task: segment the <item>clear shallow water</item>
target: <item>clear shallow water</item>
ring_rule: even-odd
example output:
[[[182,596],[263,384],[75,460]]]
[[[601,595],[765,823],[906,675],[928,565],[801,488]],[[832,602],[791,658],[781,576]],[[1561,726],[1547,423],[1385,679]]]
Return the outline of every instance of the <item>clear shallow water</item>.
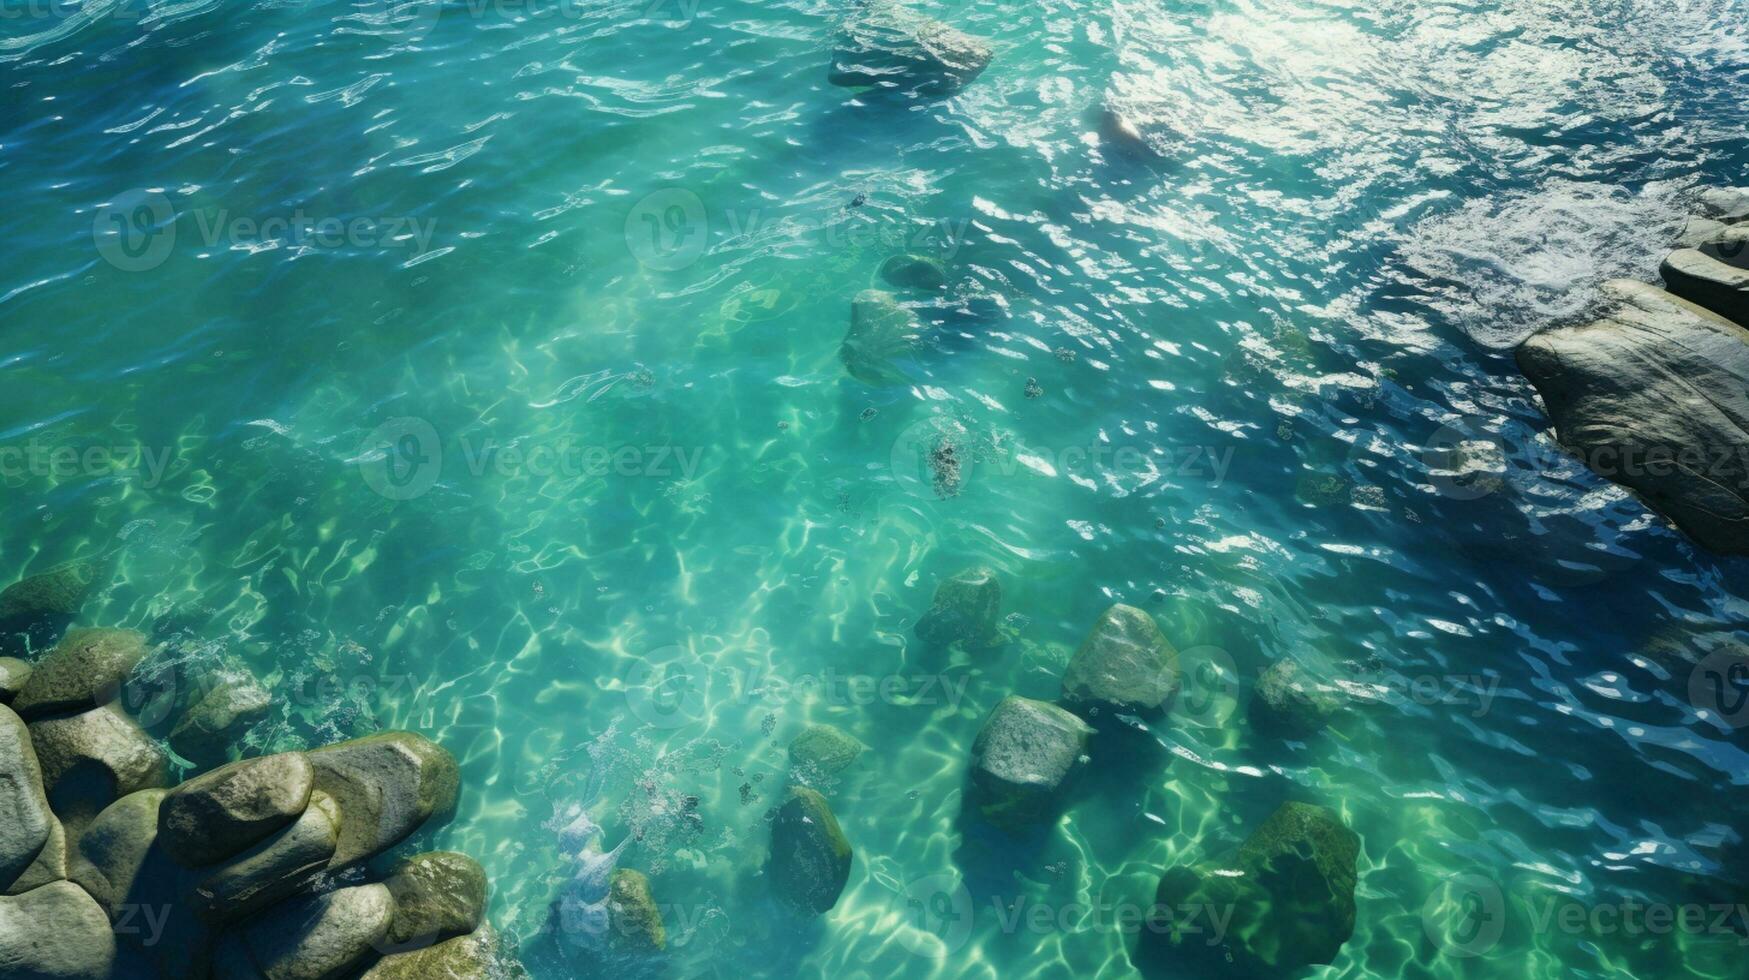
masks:
[[[554,808],[584,800],[651,883],[669,915],[675,975],[1127,977],[1133,943],[1100,907],[1145,905],[1163,865],[1232,846],[1289,797],[1334,807],[1363,838],[1357,931],[1327,976],[1736,976],[1739,936],[1542,925],[1552,902],[1586,911],[1736,900],[1742,892],[1705,882],[1744,811],[1742,739],[1690,695],[1690,660],[1743,621],[1744,567],[1706,555],[1550,448],[1544,419],[1505,353],[1529,329],[1581,310],[1607,275],[1651,276],[1694,188],[1743,181],[1745,12],[1741,3],[935,5],[921,8],[993,43],[996,62],[958,98],[934,102],[861,101],[824,81],[840,5],[719,2],[432,9],[288,3],[23,8],[5,0],[0,158],[13,205],[0,213],[0,436],[6,455],[5,577],[113,549],[120,573],[87,617],[177,639],[163,659],[183,678],[232,657],[269,680],[285,701],[264,750],[394,726],[425,730],[462,759],[466,788],[456,821],[416,842],[475,854],[494,876],[493,921],[518,938],[537,977],[573,975],[537,936],[560,873]],[[1200,672],[1152,750],[1102,764],[1060,826],[1036,841],[1008,845],[958,821],[965,753],[984,713],[1007,692],[1049,698],[1086,627],[1114,599],[1146,606]],[[791,736],[815,720],[841,725],[873,748],[830,797],[858,858],[837,909],[802,928],[778,917],[756,878]],[[852,296],[904,247],[945,257],[956,287],[913,385],[873,388],[847,378],[837,355]],[[1255,739],[1242,718],[1250,677],[1283,656],[1369,695],[1324,736],[1299,746]],[[996,652],[941,655],[910,635],[937,580],[972,562],[1000,571],[1015,640]],[[1152,167],[1103,158],[1091,113],[1108,100],[1132,113],[1164,158]],[[976,450],[957,496],[938,497],[916,453],[946,431]],[[1451,934],[1451,907],[1502,911],[1498,940]],[[394,471],[372,449],[388,440],[430,465]],[[1045,927],[1013,923],[1014,908],[1045,908]],[[1461,473],[1440,449],[1469,441]]]

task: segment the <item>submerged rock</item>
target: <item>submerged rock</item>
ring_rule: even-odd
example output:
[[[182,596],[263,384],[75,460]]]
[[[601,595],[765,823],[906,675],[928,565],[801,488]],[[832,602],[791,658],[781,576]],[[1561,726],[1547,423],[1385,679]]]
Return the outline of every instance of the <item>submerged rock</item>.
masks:
[[[485,872],[473,858],[454,852],[432,852],[417,855],[394,868],[386,883],[395,901],[395,912],[387,940],[396,947],[426,946],[439,941],[468,934],[478,928],[484,916],[487,888]]]
[[[1107,107],[1100,111],[1097,123],[1097,131],[1101,146],[1122,159],[1137,161],[1151,161],[1160,159],[1161,155],[1148,141],[1136,123],[1117,110]]]
[[[643,873],[630,869],[616,869],[612,874],[607,902],[608,918],[607,949],[618,953],[649,954],[666,949],[666,931],[659,907],[654,900],[647,878]]]
[[[247,850],[204,870],[204,875],[190,887],[188,903],[203,921],[217,923],[246,916],[302,889],[329,866],[339,843],[342,815],[336,802],[324,792],[312,791],[307,807],[291,824]]]
[[[1092,729],[1077,716],[1054,705],[1017,696],[1007,696],[992,710],[973,743],[971,754],[971,780],[980,812],[992,823],[1012,829],[1051,818],[1061,806],[1073,775],[1080,769]]]
[[[921,334],[921,325],[913,312],[899,303],[891,293],[873,289],[860,292],[853,301],[850,327],[840,346],[840,357],[851,377],[869,384],[888,384],[903,381],[905,376],[896,363],[910,356]]]
[[[64,881],[42,886],[20,895],[0,897],[0,977],[53,980],[107,980],[112,977],[116,956],[116,942],[109,919],[94,899],[76,884]]]
[[[1705,547],[1728,554],[1749,554],[1749,430],[1749,333],[1722,317],[1644,283],[1615,279],[1603,288],[1616,307],[1606,317],[1585,325],[1548,329],[1527,339],[1517,350],[1517,364],[1541,394],[1562,444],[1600,475],[1629,487]]]
[[[390,731],[309,751],[307,757],[314,770],[314,786],[336,799],[342,814],[341,842],[333,860],[336,867],[363,859],[399,843],[432,816],[449,812],[454,807],[459,779],[457,764],[449,752],[424,737],[410,732]]]
[[[880,277],[892,286],[922,290],[939,290],[947,287],[947,277],[944,264],[937,258],[906,253],[889,257],[882,264],[879,270]]]
[[[527,976],[520,966],[504,954],[498,936],[488,927],[483,927],[468,935],[447,940],[425,948],[386,956],[358,977],[358,980],[516,980]]]
[[[1169,952],[1185,957],[1198,972],[1286,975],[1310,965],[1330,964],[1355,929],[1358,838],[1327,809],[1292,801],[1280,807],[1236,852],[1202,866],[1169,868],[1158,885],[1147,934]],[[1172,927],[1206,925],[1198,916],[1214,908],[1230,915],[1223,945],[1211,945],[1209,935],[1200,929]]]
[[[0,705],[0,891],[8,891],[37,860],[49,842],[55,819],[43,790],[40,767],[23,721],[8,708]]]
[[[164,801],[160,815],[163,846],[178,860],[191,867],[214,863],[244,850],[295,820],[306,808],[314,783],[313,771],[306,758],[297,752],[237,761],[180,784]]]
[[[387,887],[379,883],[338,889],[324,894],[297,898],[281,903],[244,926],[229,942],[240,943],[264,980],[338,980],[372,959],[388,933],[394,912],[394,904]],[[216,971],[220,980],[224,980],[230,964],[239,962],[235,946],[220,956],[226,966]]]
[[[27,681],[12,702],[12,708],[28,721],[54,714],[82,711],[106,704],[115,699],[122,686],[147,653],[144,636],[132,630],[84,628],[70,631],[33,669]]]
[[[113,802],[128,794],[168,785],[167,761],[162,751],[116,703],[73,715],[33,721],[27,726],[41,766],[46,794],[54,811],[71,831],[82,827]]]
[[[971,647],[990,647],[1000,644],[1001,586],[993,570],[983,567],[974,567],[960,572],[938,585],[930,608],[915,626],[916,635],[927,644],[941,646],[959,642]]]
[[[849,87],[878,87],[929,96],[953,95],[976,78],[988,66],[993,56],[988,44],[937,20],[911,12],[896,4],[886,3],[868,7],[847,20],[827,79],[834,85]]]
[[[84,559],[65,563],[24,578],[0,591],[0,638],[24,634],[35,647],[50,645],[79,612],[98,580],[108,568],[107,563],[99,559]]]
[[[788,749],[790,767],[803,781],[834,776],[853,764],[866,747],[860,741],[832,725],[818,724],[810,726],[795,737]]]
[[[1063,703],[1076,711],[1106,710],[1134,714],[1159,713],[1178,690],[1177,653],[1148,613],[1126,604],[1113,604],[1101,616],[1070,661],[1063,678]]]
[[[825,798],[815,791],[804,787],[791,787],[785,802],[778,810],[771,828],[771,848],[766,870],[774,895],[784,904],[802,914],[812,915],[822,914],[834,907],[848,880],[853,852]]]
[[[1295,738],[1307,738],[1323,729],[1337,711],[1339,703],[1333,694],[1306,675],[1295,661],[1284,659],[1273,664],[1262,674],[1254,690],[1248,713],[1251,723],[1262,730]]]
[[[170,746],[179,755],[199,765],[215,765],[224,762],[249,728],[267,716],[271,708],[270,694],[253,677],[243,673],[223,675],[214,687],[179,719],[169,737]]]

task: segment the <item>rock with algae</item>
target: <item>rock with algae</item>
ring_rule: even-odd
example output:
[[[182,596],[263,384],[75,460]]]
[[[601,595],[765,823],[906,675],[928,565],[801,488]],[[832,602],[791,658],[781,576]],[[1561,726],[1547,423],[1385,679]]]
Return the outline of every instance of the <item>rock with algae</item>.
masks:
[[[918,621],[915,630],[919,639],[932,646],[944,646],[957,642],[973,648],[988,648],[1002,643],[999,625],[1001,614],[1001,585],[993,570],[983,567],[967,568],[937,585],[930,608]]]

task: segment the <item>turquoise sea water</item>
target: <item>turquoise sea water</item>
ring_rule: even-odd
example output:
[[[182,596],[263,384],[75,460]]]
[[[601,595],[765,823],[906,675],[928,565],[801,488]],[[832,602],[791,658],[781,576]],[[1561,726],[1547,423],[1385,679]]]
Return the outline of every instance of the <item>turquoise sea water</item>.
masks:
[[[263,751],[400,726],[429,733],[462,760],[464,791],[455,821],[414,841],[476,855],[495,881],[491,916],[540,979],[579,975],[540,933],[563,866],[553,815],[583,802],[665,906],[672,976],[1126,977],[1137,971],[1116,909],[1146,905],[1163,866],[1232,847],[1287,798],[1330,806],[1362,837],[1357,928],[1327,977],[1741,977],[1745,928],[1634,929],[1624,907],[1735,907],[1719,861],[1743,823],[1747,711],[1694,664],[1745,624],[1746,567],[1700,551],[1630,498],[1559,455],[1509,347],[1539,325],[1583,312],[1604,277],[1651,277],[1696,188],[1745,182],[1749,30],[1740,1],[918,3],[916,7],[992,44],[992,67],[953,99],[869,98],[825,83],[833,36],[853,5],[804,2],[89,2],[0,2],[0,172],[6,179],[0,272],[0,581],[82,555],[115,554],[118,575],[85,616],[167,640],[154,669],[171,695],[226,660],[252,668],[280,697],[280,715],[254,735]],[[1148,608],[1185,656],[1187,699],[1137,743],[1104,755],[1060,824],[1019,844],[959,818],[966,753],[983,716],[1006,693],[1053,699],[1070,652],[1112,601]],[[828,796],[856,853],[849,886],[830,915],[799,925],[772,906],[759,874],[789,739],[808,722],[835,723],[872,748]],[[837,356],[854,297],[901,250],[941,257],[953,287],[921,308],[932,332],[900,385],[853,381]],[[1012,641],[995,651],[928,651],[911,634],[938,580],[972,563],[999,571]],[[1252,679],[1284,657],[1356,695],[1330,732],[1299,744],[1259,738],[1244,721]],[[1160,159],[1118,159],[1095,135],[1106,104],[1136,119]],[[965,450],[957,494],[939,494],[922,457],[946,434]]]

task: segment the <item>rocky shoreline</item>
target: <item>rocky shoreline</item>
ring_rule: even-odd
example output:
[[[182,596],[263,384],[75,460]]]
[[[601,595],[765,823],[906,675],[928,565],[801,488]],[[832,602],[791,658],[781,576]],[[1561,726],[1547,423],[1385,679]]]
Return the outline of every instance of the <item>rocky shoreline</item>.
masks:
[[[418,733],[391,730],[308,750],[229,760],[239,735],[266,712],[268,696],[252,679],[228,677],[179,718],[168,739],[175,752],[214,768],[175,784],[167,752],[126,708],[124,695],[148,652],[147,638],[130,629],[70,628],[34,662],[0,657],[0,978],[219,980],[483,980],[524,975],[485,920],[487,880],[476,860],[452,851],[416,854],[379,873],[368,863],[454,810],[460,786],[456,761],[448,751]],[[101,563],[77,561],[27,578],[0,592],[0,620],[34,640],[51,639],[75,616],[102,571]]]

